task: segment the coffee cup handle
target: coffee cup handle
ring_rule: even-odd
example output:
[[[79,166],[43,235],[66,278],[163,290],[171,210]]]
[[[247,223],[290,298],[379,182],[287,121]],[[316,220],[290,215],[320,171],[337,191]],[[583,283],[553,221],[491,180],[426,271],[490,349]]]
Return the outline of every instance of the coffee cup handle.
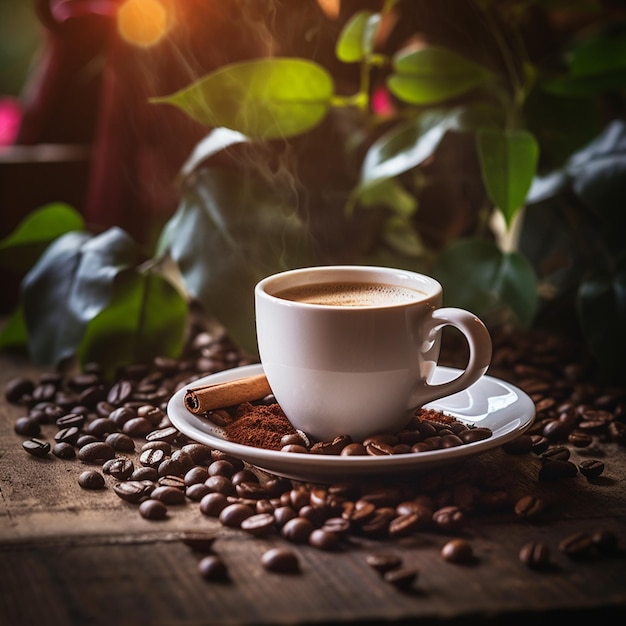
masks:
[[[466,389],[482,377],[490,365],[492,354],[492,344],[490,334],[482,321],[469,311],[462,309],[450,307],[443,307],[433,311],[431,315],[431,326],[428,332],[433,334],[439,331],[445,326],[453,326],[462,332],[466,339],[469,349],[469,356],[467,366],[461,374],[452,380],[438,384],[430,384],[425,382],[416,392],[416,397],[419,397],[419,403],[415,408],[427,403],[453,394]]]

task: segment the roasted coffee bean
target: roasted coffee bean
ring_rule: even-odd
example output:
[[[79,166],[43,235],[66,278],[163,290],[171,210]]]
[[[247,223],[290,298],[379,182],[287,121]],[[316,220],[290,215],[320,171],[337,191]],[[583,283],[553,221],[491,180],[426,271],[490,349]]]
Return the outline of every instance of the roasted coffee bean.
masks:
[[[187,486],[185,490],[185,494],[191,501],[198,502],[206,495],[211,492],[209,488],[203,483],[198,483]]]
[[[153,425],[146,418],[138,417],[130,419],[123,424],[121,431],[132,437],[138,438],[147,436],[153,429]]]
[[[548,449],[550,445],[550,443],[548,439],[542,435],[536,434],[538,435],[530,435],[531,443],[531,451],[537,455],[540,455]]]
[[[391,520],[389,524],[388,531],[390,537],[395,538],[407,536],[417,531],[420,526],[420,518],[418,514],[414,513],[406,513],[408,514],[401,515]]]
[[[155,487],[153,482],[145,480],[129,480],[113,484],[113,491],[123,500],[130,503],[138,503],[148,497]]]
[[[102,463],[107,460],[111,459],[115,457],[115,451],[111,445],[101,441],[89,443],[80,448],[78,452],[78,458],[85,463]]]
[[[418,572],[416,569],[409,567],[399,567],[385,572],[383,575],[383,580],[388,583],[399,589],[407,589],[413,586],[418,577]]]
[[[300,569],[299,560],[295,552],[285,548],[271,548],[263,553],[261,560],[262,565],[266,570],[281,573],[297,573]]]
[[[326,519],[321,527],[323,530],[334,533],[339,537],[347,536],[351,528],[350,522],[342,517],[331,517]]]
[[[142,517],[149,520],[159,520],[164,519],[167,515],[167,506],[161,501],[154,499],[146,499],[139,506],[139,512]]]
[[[76,427],[77,429],[81,429],[84,425],[86,421],[86,414],[72,412],[57,418],[55,423],[57,427],[62,428]]]
[[[87,445],[87,444],[94,443],[102,441],[102,439],[94,435],[90,434],[81,434],[76,441],[76,445],[79,449]]]
[[[63,428],[56,432],[54,438],[56,442],[65,442],[74,445],[78,440],[80,433],[79,429],[75,425],[70,427]]]
[[[310,520],[300,516],[297,516],[286,521],[280,530],[282,536],[289,541],[295,543],[306,543],[314,527]]]
[[[280,450],[281,452],[290,453],[309,454],[309,450],[304,446],[296,444],[288,444],[281,447]]]
[[[199,507],[202,514],[206,516],[218,518],[221,513],[228,505],[227,497],[223,494],[218,492],[212,492],[205,495],[201,498]]]
[[[366,556],[366,563],[378,572],[382,574],[391,570],[398,568],[402,565],[402,560],[400,556],[394,553],[386,552],[377,552],[375,553],[371,553]]]
[[[137,410],[137,416],[142,417],[151,422],[154,426],[159,427],[167,416],[163,410],[153,405],[146,404],[141,406]],[[159,434],[158,438],[172,441],[180,434],[178,430],[172,426],[168,426],[166,427],[162,427],[158,429]],[[173,439],[169,440],[171,436]]]
[[[135,449],[135,443],[133,439],[129,436],[124,433],[119,432],[115,432],[110,434],[105,437],[105,443],[109,444],[118,452],[133,452]]]
[[[163,461],[167,458],[166,453],[162,450],[158,448],[150,448],[141,452],[139,459],[140,464],[147,467],[151,467],[157,469]]]
[[[172,427],[167,427],[154,430],[148,432],[145,436],[146,441],[165,441],[169,443],[173,443],[179,435],[180,433],[176,428]]]
[[[590,446],[593,442],[593,437],[589,434],[583,431],[575,430],[568,435],[567,441],[572,445],[577,448],[585,448]]]
[[[280,446],[282,447],[292,445],[300,446],[306,449],[306,444],[302,436],[297,433],[292,433],[294,434],[289,434],[282,437],[280,441]]]
[[[169,456],[172,452],[172,447],[169,443],[162,441],[153,441],[144,443],[141,447],[141,452],[152,449],[156,449],[160,450],[164,452],[165,456]]]
[[[118,432],[119,429],[115,423],[107,417],[99,417],[87,423],[84,428],[85,432],[101,438],[106,437],[109,433]]]
[[[248,517],[252,516],[255,512],[252,507],[241,503],[232,503],[223,508],[218,517],[221,524],[228,527],[237,528],[241,527],[241,522]]]
[[[69,443],[65,442],[58,442],[52,447],[52,452],[55,457],[62,459],[71,459],[76,457],[76,451],[73,445]]]
[[[183,476],[171,475],[160,475],[158,479],[158,485],[163,486],[174,487],[184,492],[186,487]]]
[[[360,443],[357,442],[346,445],[341,451],[340,456],[363,456],[367,455],[367,451],[364,445]]]
[[[17,377],[10,380],[5,387],[5,397],[10,404],[19,404],[24,397],[32,394],[35,386],[33,381],[29,379],[21,377]]]
[[[211,455],[212,451],[210,447],[204,444],[196,443],[191,443],[183,446],[181,449],[189,453],[194,463],[198,465],[209,465],[212,461]]]
[[[109,475],[118,480],[126,480],[133,474],[134,468],[134,464],[129,458],[123,457],[119,457],[105,461],[102,466],[102,469],[105,474]]]
[[[209,555],[202,558],[199,562],[197,567],[200,574],[205,580],[216,581],[227,581],[229,577],[228,569],[226,565],[218,555]]]
[[[241,529],[255,536],[266,536],[276,529],[275,518],[271,513],[256,513],[244,519],[243,519],[240,525]]]
[[[51,449],[50,443],[40,439],[36,438],[30,438],[32,439],[25,440],[22,444],[24,450],[33,456],[42,458],[48,455]]]
[[[549,441],[553,442],[566,441],[570,431],[570,426],[565,422],[558,420],[550,420],[543,429],[542,433]]]
[[[519,558],[522,563],[533,569],[545,569],[549,563],[550,559],[550,548],[543,542],[532,541],[527,543],[520,549]]]
[[[465,516],[462,510],[458,506],[450,505],[439,508],[432,513],[432,520],[439,529],[446,531],[451,531],[459,529],[465,523]]]
[[[341,545],[339,535],[333,532],[323,528],[314,528],[309,535],[308,540],[309,545],[321,550],[328,551],[336,551],[340,549]]]
[[[542,514],[545,508],[544,502],[540,497],[532,495],[525,495],[518,499],[514,507],[515,514],[520,517],[527,519],[532,519],[536,518]]]
[[[596,459],[586,459],[578,464],[579,471],[586,477],[590,479],[597,478],[603,473],[605,468],[605,464],[601,461]]]
[[[106,400],[111,406],[117,407],[122,405],[131,398],[133,390],[133,384],[127,380],[122,380],[113,384],[107,393]]]
[[[463,444],[473,443],[477,441],[481,441],[489,438],[493,435],[493,431],[491,429],[483,427],[476,427],[468,428],[466,427],[456,433]]]
[[[235,488],[238,484],[246,482],[247,483],[259,483],[259,477],[251,470],[247,469],[243,469],[236,472],[231,476],[231,481]]]
[[[232,463],[226,460],[216,460],[211,463],[208,468],[208,472],[210,476],[223,476],[229,478],[235,473],[235,469]]]
[[[573,559],[581,559],[589,556],[594,545],[593,539],[591,534],[581,531],[572,534],[566,537],[559,542],[559,550],[568,556]]]
[[[571,453],[568,447],[564,445],[550,445],[544,452],[539,455],[542,460],[551,460],[566,461],[570,459]]]
[[[114,409],[108,414],[108,417],[119,429],[123,428],[124,424],[130,420],[137,417],[137,412],[125,406],[121,406]]]
[[[41,431],[41,426],[39,422],[36,418],[28,416],[22,416],[15,421],[14,428],[15,433],[22,436],[31,437],[37,437]]]
[[[445,543],[441,550],[441,556],[446,560],[452,562],[466,564],[471,563],[474,559],[473,549],[471,545],[467,540],[460,538],[456,538]]]
[[[547,460],[541,466],[538,477],[540,481],[546,482],[555,481],[565,478],[570,478],[576,476],[578,473],[578,468],[574,463],[564,460]]]
[[[235,486],[236,494],[242,498],[259,500],[258,499],[268,498],[269,494],[266,488],[258,482],[244,482],[239,483]]]
[[[295,509],[291,506],[286,505],[284,506],[280,506],[275,509],[273,514],[278,528],[282,528],[288,521],[294,518],[298,515]]]
[[[135,469],[134,470],[130,477],[131,480],[145,480],[155,482],[158,480],[158,473],[155,468],[147,467],[142,466]]]
[[[78,482],[81,487],[85,489],[92,490],[101,489],[105,487],[105,480],[102,474],[94,470],[86,470],[81,473],[78,478]]]
[[[222,493],[227,496],[234,495],[236,493],[235,489],[236,489],[231,480],[225,476],[216,475],[218,476],[211,476],[206,480],[204,484],[212,490]]]
[[[186,472],[183,478],[184,482],[187,487],[196,484],[204,483],[209,476],[207,468],[202,466],[194,466]]]
[[[186,501],[186,497],[185,492],[175,487],[162,485],[159,485],[151,492],[150,497],[160,501],[167,505],[183,505]]]
[[[309,451],[314,454],[335,455],[339,455],[344,447],[353,443],[351,438],[347,436],[337,436],[331,441],[316,442],[310,447]],[[306,445],[304,445],[305,449]]]

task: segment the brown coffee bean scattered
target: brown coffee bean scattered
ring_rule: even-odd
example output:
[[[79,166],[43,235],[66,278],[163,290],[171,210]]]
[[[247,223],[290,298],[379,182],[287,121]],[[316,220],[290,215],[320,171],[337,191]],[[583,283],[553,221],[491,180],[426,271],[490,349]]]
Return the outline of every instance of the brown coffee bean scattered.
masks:
[[[272,548],[263,553],[261,560],[262,565],[266,570],[281,573],[298,573],[300,570],[299,559],[295,552],[286,548]]]
[[[208,555],[201,559],[198,564],[198,570],[200,574],[205,580],[218,581],[227,581],[229,577],[228,569],[226,565],[220,557],[216,555]]]
[[[139,506],[139,512],[142,517],[149,520],[163,520],[167,515],[167,506],[162,502],[155,499],[149,499],[142,502]]]
[[[520,517],[528,519],[533,519],[541,515],[545,508],[544,502],[540,497],[532,495],[524,495],[515,503],[514,512]]]
[[[400,556],[394,553],[388,552],[378,552],[369,554],[366,557],[366,563],[371,567],[380,573],[383,574],[388,571],[400,567],[402,564],[402,560]]]
[[[595,459],[586,459],[579,463],[578,468],[579,470],[585,477],[590,479],[597,478],[604,472],[605,466],[603,462],[599,460]]]
[[[105,480],[103,475],[98,472],[94,470],[86,470],[81,473],[78,478],[78,482],[80,486],[84,489],[90,490],[94,490],[101,489],[105,487]]]
[[[400,589],[407,589],[413,586],[418,577],[418,571],[413,568],[404,566],[406,567],[400,567],[386,571],[383,575],[384,581]]]
[[[550,559],[550,549],[545,543],[536,541],[531,541],[527,543],[520,549],[519,556],[520,561],[529,567],[535,569],[545,569],[549,563]]]
[[[592,535],[586,532],[580,531],[572,534],[566,537],[559,542],[559,550],[571,558],[576,559],[580,559],[589,556],[594,545]]]
[[[474,561],[473,549],[471,545],[466,539],[456,538],[447,542],[441,549],[441,556],[447,561],[463,564],[468,564]]]

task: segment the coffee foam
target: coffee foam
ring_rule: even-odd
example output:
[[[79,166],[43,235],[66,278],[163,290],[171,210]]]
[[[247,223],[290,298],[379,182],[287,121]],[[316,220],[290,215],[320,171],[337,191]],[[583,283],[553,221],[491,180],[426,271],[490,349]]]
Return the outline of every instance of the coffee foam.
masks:
[[[280,298],[303,303],[336,306],[354,307],[363,306],[386,306],[411,303],[420,300],[425,296],[424,292],[405,287],[381,283],[334,282],[295,286],[278,292],[274,295]]]

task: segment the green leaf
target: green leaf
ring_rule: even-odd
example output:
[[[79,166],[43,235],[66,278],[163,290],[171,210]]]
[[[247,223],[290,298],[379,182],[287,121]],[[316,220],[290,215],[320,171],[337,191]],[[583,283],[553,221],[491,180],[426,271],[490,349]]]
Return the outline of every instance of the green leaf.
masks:
[[[533,135],[527,131],[522,130],[510,131],[502,131],[490,128],[480,130],[477,134],[477,145],[482,174],[489,196],[493,202],[502,212],[508,225],[524,203],[536,172],[539,153],[539,147]]]
[[[441,254],[433,273],[442,284],[444,289],[444,301],[446,305],[464,308],[476,314],[488,324],[500,324],[512,320],[524,327],[528,327],[532,323],[538,304],[536,276],[531,266],[525,258],[516,252],[502,253],[493,242],[473,239],[456,242]]]
[[[179,267],[188,292],[202,303],[207,311],[222,323],[234,341],[243,349],[253,354],[257,351],[254,321],[254,285],[262,278],[277,271],[312,263],[311,243],[306,226],[299,218],[292,204],[269,183],[263,184],[249,175],[240,176],[232,172],[215,168],[198,170],[195,185],[188,185],[178,210],[165,226],[158,245],[160,255],[168,252]]]
[[[626,255],[622,254],[616,261],[612,270],[597,270],[589,274],[579,285],[576,304],[578,317],[585,339],[590,351],[600,366],[601,375],[612,384],[626,384],[626,370],[624,366],[624,356],[626,352],[626,293]]]
[[[384,240],[389,247],[397,253],[407,257],[419,257],[423,255],[425,250],[422,240],[408,217],[399,215],[393,215],[385,222],[383,236]]]
[[[23,314],[22,308],[18,306],[5,324],[0,332],[0,350],[11,350],[19,348],[27,348],[28,344],[28,333]]]
[[[486,68],[446,48],[431,46],[418,49],[403,50],[396,54],[393,60],[393,72],[388,79],[388,86],[391,92],[402,101],[416,105],[429,105],[442,102],[461,95],[494,79],[494,75]]]
[[[360,187],[364,190],[371,185],[385,179],[394,177],[406,172],[420,164],[434,153],[446,132],[451,129],[458,127],[459,119],[459,110],[455,109],[451,111],[432,111],[425,113],[408,123],[394,127],[373,143],[368,150],[362,163]]]
[[[361,206],[366,207],[379,207],[383,206],[387,207],[397,214],[404,216],[409,216],[413,214],[417,208],[417,198],[411,194],[395,179],[384,179],[376,182],[366,188],[360,199]]]
[[[111,298],[113,280],[120,270],[136,263],[137,257],[135,244],[125,232],[118,228],[112,228],[95,238],[84,232],[67,233],[52,243],[22,281],[22,304],[29,337],[29,351],[34,362],[43,365],[58,365],[61,361],[74,355],[89,322],[106,307]]]
[[[586,40],[575,49],[569,67],[571,75],[577,77],[607,74],[626,70],[626,38],[622,35],[608,35],[604,34],[595,38]]]
[[[119,272],[115,280],[112,298],[106,307],[88,323],[77,353],[82,365],[94,360],[100,364],[107,379],[113,380],[118,366],[140,362],[149,362],[156,356],[178,357],[183,349],[188,315],[187,303],[178,290],[162,276],[151,271],[142,273],[132,270]]]
[[[24,272],[31,267],[50,243],[65,233],[84,229],[85,225],[83,217],[72,207],[64,203],[58,202],[45,205],[37,209],[24,218],[12,233],[0,241],[0,267]]]
[[[287,137],[305,132],[319,124],[329,110],[334,87],[331,75],[321,66],[311,61],[294,58],[266,58],[226,65],[172,95],[150,99],[154,103],[165,103],[177,106],[198,122],[208,127],[225,127],[242,133],[252,138],[270,139]]]
[[[338,39],[335,52],[338,59],[347,63],[359,62],[365,59],[373,52],[375,35],[381,20],[380,14],[369,11],[359,11],[350,18],[344,27]]]

